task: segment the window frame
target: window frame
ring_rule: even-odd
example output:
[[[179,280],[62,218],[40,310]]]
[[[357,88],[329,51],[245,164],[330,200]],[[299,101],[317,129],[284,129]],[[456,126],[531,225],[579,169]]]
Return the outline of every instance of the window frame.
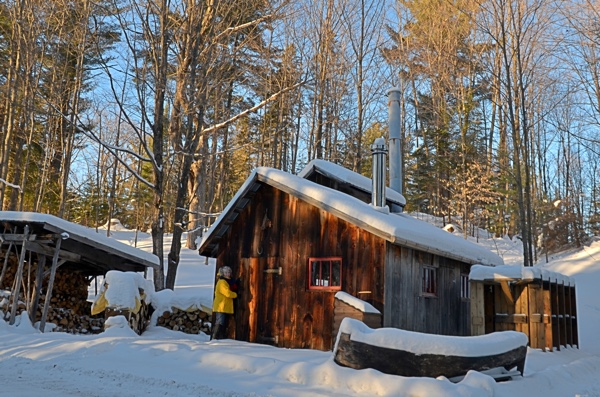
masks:
[[[342,257],[330,256],[332,257],[309,257],[307,267],[308,267],[307,272],[307,289],[310,291],[341,291],[343,278],[342,276],[343,264]],[[323,262],[329,262],[329,278],[324,278],[322,277],[318,280],[328,281],[327,285],[313,285],[312,281],[313,279],[313,266],[312,266],[314,262],[321,262],[319,271],[320,270],[321,276],[323,272]],[[339,285],[331,285],[332,275],[334,274],[333,270],[334,262],[339,262]]]
[[[438,297],[438,268],[434,266],[430,265],[423,265],[421,273],[421,295],[427,297]]]
[[[470,283],[469,274],[467,273],[461,273],[460,276],[460,281],[461,285],[460,294],[461,299],[465,300],[469,300],[470,298]]]

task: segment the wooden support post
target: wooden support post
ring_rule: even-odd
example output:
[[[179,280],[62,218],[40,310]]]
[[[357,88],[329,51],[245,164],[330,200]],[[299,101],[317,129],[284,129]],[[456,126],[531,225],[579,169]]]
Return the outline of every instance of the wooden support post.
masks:
[[[568,346],[567,327],[567,317],[565,297],[565,290],[564,281],[561,281],[557,280],[557,287],[559,303],[558,309],[559,313],[560,339],[561,346]]]
[[[11,325],[15,324],[16,310],[17,310],[23,271],[26,249],[26,243],[28,239],[29,229],[29,225],[26,225],[24,229],[23,245],[22,245],[18,267],[15,279],[15,287],[12,294],[12,300],[13,298],[9,323]]]
[[[46,293],[43,311],[40,322],[39,331],[44,332],[46,320],[49,308],[50,301],[51,299],[54,280],[55,280],[56,270],[58,266],[58,260],[62,239],[59,235],[56,241],[56,245],[55,250],[53,257],[51,271]]]
[[[11,241],[5,255],[4,261],[1,273],[0,274],[0,288],[3,286],[3,282],[8,265],[9,255],[10,257],[10,252],[14,244],[12,241]]]
[[[544,319],[543,323],[544,325],[545,341],[546,349],[547,347],[551,353],[554,349],[554,341],[552,311],[551,283],[549,278],[548,281],[543,280],[543,313]]]
[[[471,280],[470,282],[471,302],[470,304],[471,308],[471,336],[484,335],[485,333],[485,317],[484,286],[483,282],[476,282]]]
[[[572,307],[570,289],[571,287],[569,282],[565,283],[563,282],[564,295],[565,305],[565,316],[566,338],[566,345],[573,347],[573,333],[572,322],[571,317],[572,319],[572,314],[571,305]]]
[[[515,300],[508,281],[500,281],[500,284],[503,292],[506,299],[506,302],[514,306]]]
[[[35,322],[36,314],[39,304],[39,298],[40,298],[43,279],[43,272],[46,260],[46,256],[42,255],[38,255],[38,268],[36,273],[35,286],[32,298],[32,308],[30,313],[29,313],[32,324]]]
[[[577,301],[576,286],[574,283],[573,285],[570,292],[571,294],[572,300],[572,304],[573,338],[573,343],[578,347],[576,348],[581,348],[580,346],[579,339],[578,326]]]
[[[560,352],[561,342],[561,329],[559,319],[559,309],[558,286],[557,279],[550,278],[549,281],[550,285],[551,297],[552,327],[553,341],[553,346]]]

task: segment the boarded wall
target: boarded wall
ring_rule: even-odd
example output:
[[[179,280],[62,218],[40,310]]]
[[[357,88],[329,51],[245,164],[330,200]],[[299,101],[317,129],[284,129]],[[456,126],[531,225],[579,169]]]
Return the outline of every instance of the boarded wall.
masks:
[[[342,285],[344,291],[369,303],[379,310],[383,310],[383,270],[385,255],[385,241],[337,217],[267,185],[262,185],[253,198],[252,203],[241,210],[222,241],[217,260],[218,266],[227,264],[233,268],[234,276],[242,277],[242,291],[236,303],[236,315],[228,336],[241,340],[271,344],[283,347],[331,350],[335,337],[332,328],[334,321],[334,291],[316,291],[308,289],[307,267],[309,257],[342,257]]]
[[[464,263],[405,247],[398,246],[388,243],[387,247],[386,270],[386,291],[384,315],[384,326],[399,328],[412,331],[446,335],[456,335],[461,336],[470,335],[470,300],[461,298],[461,274],[468,274],[470,266]],[[422,289],[422,270],[424,266],[433,267],[437,270],[437,292],[434,296],[423,294]]]
[[[472,301],[472,335],[478,335],[508,330],[523,332],[528,336],[530,347],[545,350],[560,350],[562,346],[579,347],[577,317],[576,293],[575,286],[555,278],[549,277],[544,279],[528,280],[471,281]]]

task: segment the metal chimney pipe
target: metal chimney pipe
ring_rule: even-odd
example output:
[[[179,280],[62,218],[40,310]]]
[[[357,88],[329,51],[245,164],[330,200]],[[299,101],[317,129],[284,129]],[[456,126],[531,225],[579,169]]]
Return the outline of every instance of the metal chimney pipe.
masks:
[[[389,138],[389,157],[390,179],[390,188],[402,194],[402,171],[403,157],[401,143],[401,122],[400,118],[401,114],[400,109],[401,92],[399,88],[393,88],[388,91],[388,116]]]
[[[372,205],[376,207],[384,207],[386,204],[386,198],[385,194],[386,186],[386,175],[385,171],[386,167],[386,158],[387,150],[384,137],[381,137],[376,139],[371,146],[372,154],[372,167],[373,171],[372,186]]]

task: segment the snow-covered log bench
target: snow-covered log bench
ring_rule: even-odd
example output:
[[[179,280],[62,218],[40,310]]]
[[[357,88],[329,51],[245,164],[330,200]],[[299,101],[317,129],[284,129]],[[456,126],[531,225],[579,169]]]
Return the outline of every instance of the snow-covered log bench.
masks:
[[[418,333],[392,328],[371,329],[358,320],[347,318],[342,321],[334,349],[334,360],[337,364],[356,369],[372,368],[387,374],[422,377],[433,377],[444,376],[448,378],[463,376],[470,370],[484,371],[502,367],[508,371],[516,367],[519,374],[523,374],[527,350],[527,336],[521,332],[507,331],[478,336],[446,336]]]

